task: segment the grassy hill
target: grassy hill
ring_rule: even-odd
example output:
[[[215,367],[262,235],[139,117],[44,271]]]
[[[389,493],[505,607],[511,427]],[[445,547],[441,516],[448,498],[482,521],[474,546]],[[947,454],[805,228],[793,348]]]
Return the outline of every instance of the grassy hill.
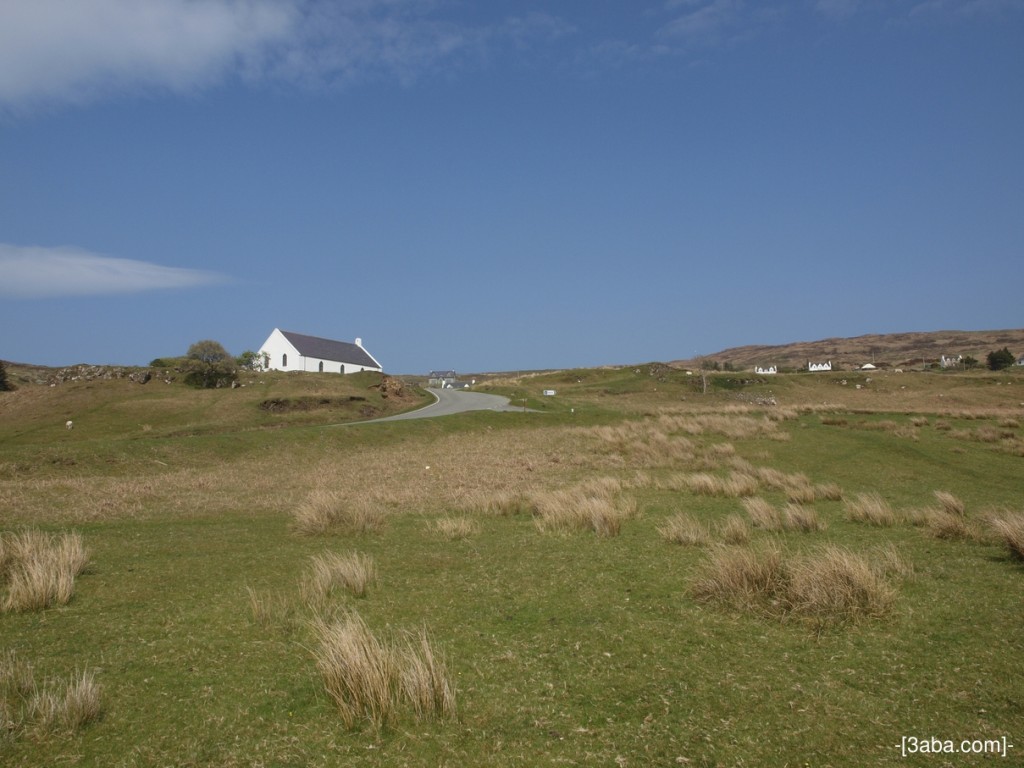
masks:
[[[336,426],[341,422],[413,407],[423,395],[409,384],[401,395],[379,375],[259,374],[236,389],[200,391],[154,374],[145,385],[111,369],[56,372],[12,366],[17,392],[0,393],[0,761],[5,766],[91,766],[784,765],[902,765],[907,738],[1020,740],[1024,642],[1019,599],[1024,569],[995,520],[1024,529],[1024,371],[759,376],[721,372],[702,377],[661,363],[490,379],[484,386],[524,401],[529,411],[470,413],[434,420]],[[38,603],[24,601],[28,573],[61,576]]]
[[[0,416],[13,439],[51,438],[70,419],[76,424],[73,433],[62,437],[64,442],[95,438],[167,437],[365,420],[389,415],[427,404],[432,399],[414,385],[372,372],[342,376],[326,374],[242,373],[235,388],[197,389],[183,384],[181,374],[171,369],[135,368],[82,365],[59,369],[8,363],[8,379],[17,389],[0,397]]]
[[[848,370],[870,363],[894,367],[919,367],[923,364],[937,363],[941,356],[971,356],[983,363],[988,352],[1008,347],[1018,357],[1024,354],[1024,328],[992,331],[945,331],[863,335],[851,338],[835,338],[778,345],[753,345],[731,348],[705,357],[724,366],[727,362],[739,370],[772,365],[793,369],[806,368],[808,361],[823,362],[830,360],[839,367]],[[701,360],[684,360],[677,364],[698,367]]]

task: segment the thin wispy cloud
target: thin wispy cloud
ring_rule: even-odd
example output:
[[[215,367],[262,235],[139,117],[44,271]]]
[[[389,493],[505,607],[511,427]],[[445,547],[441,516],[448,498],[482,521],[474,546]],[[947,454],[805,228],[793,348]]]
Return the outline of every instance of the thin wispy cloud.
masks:
[[[826,16],[837,19],[842,19],[854,15],[860,8],[861,4],[861,0],[817,0],[814,6],[817,11]]]
[[[1024,12],[1024,0],[925,0],[915,4],[910,11],[910,16],[952,16],[960,18],[981,18],[1000,15],[1011,12]]]
[[[197,287],[226,281],[224,276],[208,271],[164,266],[137,260],[108,257],[72,247],[56,247],[20,246],[0,243],[0,296],[24,299],[137,293],[154,290]]]
[[[296,7],[267,0],[210,0],[200,3],[183,0],[75,0],[6,0],[0,8],[0,104],[13,108],[30,108],[41,104],[86,102],[113,93],[158,88],[181,91],[204,87],[233,74],[259,70],[274,46],[282,44],[293,35],[297,24]]]
[[[476,25],[443,15],[444,5],[408,0],[139,0],[5,0],[0,7],[0,108],[19,112],[40,106],[82,103],[126,93],[158,91],[187,92],[213,87],[233,79],[254,83],[272,82],[321,87],[387,79],[407,84],[442,67],[450,71],[471,62],[477,65],[504,48],[521,51],[535,44],[544,44],[572,32],[572,26],[547,13],[533,12]]]
[[[715,43],[746,19],[743,0],[712,0],[708,3],[697,0],[671,0],[666,7],[675,13],[674,17],[662,27],[661,34],[688,42]]]

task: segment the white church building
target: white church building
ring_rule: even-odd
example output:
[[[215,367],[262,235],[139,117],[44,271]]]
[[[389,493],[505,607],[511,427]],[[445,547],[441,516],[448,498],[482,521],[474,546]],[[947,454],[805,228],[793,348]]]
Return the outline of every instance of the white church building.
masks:
[[[372,355],[363,348],[361,338],[356,338],[354,343],[339,341],[275,329],[257,352],[266,370],[320,372],[340,373],[344,374],[366,371],[382,372],[382,366]]]

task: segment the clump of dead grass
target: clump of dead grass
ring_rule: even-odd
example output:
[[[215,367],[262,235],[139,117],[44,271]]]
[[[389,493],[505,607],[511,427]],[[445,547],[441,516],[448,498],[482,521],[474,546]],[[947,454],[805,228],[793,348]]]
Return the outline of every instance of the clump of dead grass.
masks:
[[[972,540],[978,538],[978,533],[974,526],[965,517],[942,510],[931,510],[926,513],[926,526],[929,533],[936,538],[947,540]]]
[[[433,528],[443,537],[448,540],[456,540],[469,538],[479,532],[479,523],[474,519],[467,517],[455,517],[446,515],[434,521]]]
[[[617,478],[605,477],[587,481],[566,489],[537,492],[531,496],[535,523],[539,529],[546,532],[569,533],[584,530],[590,530],[601,536],[611,537],[619,535],[623,522],[639,516],[639,506],[635,498],[621,494],[622,484]]]
[[[403,642],[381,640],[368,627],[359,615],[353,612],[329,622],[317,617],[312,627],[318,643],[314,651],[316,665],[346,727],[353,728],[364,722],[380,728],[405,711],[409,711],[418,719],[453,717],[456,713],[455,688],[443,657],[435,651],[425,629],[414,638],[406,637]]]
[[[964,517],[966,512],[964,502],[953,494],[946,491],[935,490],[934,493],[935,498],[944,513],[960,517]]]
[[[896,592],[875,570],[868,559],[836,545],[827,545],[816,553],[797,559],[791,568],[791,577],[788,582],[785,598],[789,610],[797,614],[813,617],[817,621],[825,623],[848,621],[864,618],[879,618],[888,613],[895,600]]]
[[[1018,560],[1024,561],[1024,512],[1007,512],[992,516],[989,521],[989,525],[998,538],[1005,544],[1011,555]]]
[[[836,483],[822,483],[814,485],[814,490],[815,500],[823,500],[840,501],[843,497],[843,489]]]
[[[742,501],[743,506],[750,518],[753,527],[769,531],[778,531],[783,527],[780,513],[772,504],[762,497],[752,497]]]
[[[731,514],[720,524],[719,531],[722,540],[727,544],[738,545],[745,544],[749,541],[751,533],[750,528],[745,520],[740,516],[735,514]]]
[[[723,477],[704,472],[690,474],[684,478],[686,486],[693,494],[729,498],[739,498],[752,496],[758,490],[758,482],[756,478],[743,472],[732,472],[727,476]]]
[[[773,544],[756,549],[749,547],[722,547],[711,550],[703,572],[691,586],[691,593],[697,601],[724,604],[740,610],[753,610],[772,603],[773,597],[783,591],[787,575],[783,565],[782,552]]]
[[[370,556],[355,552],[341,554],[332,552],[312,556],[310,571],[302,586],[303,593],[307,603],[315,606],[321,604],[338,590],[343,590],[357,597],[365,597],[369,589],[377,580],[377,572],[374,559]]]
[[[772,467],[750,467],[746,472],[755,478],[762,489],[782,491],[786,496],[788,501],[801,504],[809,504],[822,500],[840,500],[843,496],[842,488],[837,483],[824,483],[814,484],[804,473],[787,473]]]
[[[600,449],[620,458],[623,463],[634,466],[645,467],[669,466],[688,463],[693,460],[694,444],[688,438],[678,435],[670,435],[664,423],[647,420],[629,421],[616,425],[608,425],[591,428],[584,433],[597,439]]]
[[[246,589],[249,601],[250,612],[254,622],[261,627],[268,629],[274,626],[287,626],[296,613],[295,602],[283,592],[259,591],[248,585]]]
[[[883,545],[876,547],[869,552],[868,557],[872,567],[880,577],[908,577],[913,575],[913,565],[907,561],[894,544],[888,543]]]
[[[976,540],[984,536],[976,522],[968,518],[964,502],[953,494],[945,491],[935,491],[933,495],[939,506],[911,509],[904,514],[911,525],[924,528],[933,537],[945,540]]]
[[[53,679],[42,682],[37,681],[34,668],[11,651],[7,651],[0,659],[0,725],[7,734],[17,735],[28,730],[41,734],[63,731],[73,732],[100,718],[103,710],[101,689],[95,679],[95,673],[88,669],[75,675],[68,681]]]
[[[529,511],[529,500],[521,493],[506,490],[504,491],[480,491],[467,497],[459,504],[459,508],[467,512],[499,516],[511,516],[524,513]]]
[[[89,557],[79,533],[51,534],[34,529],[26,529],[19,532],[0,534],[0,582],[6,585],[6,591],[2,603],[3,610],[18,612],[42,610],[53,605],[67,604],[73,596],[76,577],[82,573],[88,564]]]
[[[782,526],[784,530],[800,531],[805,533],[822,531],[827,527],[813,508],[790,502],[781,511]]]
[[[753,497],[741,501],[754,527],[773,532],[786,531],[814,532],[823,530],[827,527],[813,508],[790,502],[779,509],[762,497]]]
[[[377,499],[358,496],[350,497],[334,491],[323,489],[317,489],[310,493],[305,500],[293,510],[293,529],[298,533],[304,535],[321,535],[333,533],[358,534],[379,532],[387,523],[388,511],[385,505]]]
[[[684,546],[691,546],[700,547],[707,546],[712,543],[712,537],[708,526],[686,513],[679,513],[669,518],[657,529],[659,533],[666,541]]]
[[[417,635],[408,637],[399,654],[400,683],[405,700],[410,704],[417,719],[444,718],[456,716],[455,688],[444,658],[435,650],[425,627]]]
[[[723,547],[712,551],[702,573],[691,586],[691,593],[697,600],[778,618],[794,617],[807,620],[818,628],[884,616],[891,608],[896,596],[895,590],[872,565],[870,559],[834,545],[827,545],[807,555],[789,556],[773,544],[761,547]]]
[[[859,522],[878,527],[891,527],[897,523],[897,516],[888,503],[878,493],[862,493],[851,499],[844,499],[844,505],[847,518],[853,521]]]

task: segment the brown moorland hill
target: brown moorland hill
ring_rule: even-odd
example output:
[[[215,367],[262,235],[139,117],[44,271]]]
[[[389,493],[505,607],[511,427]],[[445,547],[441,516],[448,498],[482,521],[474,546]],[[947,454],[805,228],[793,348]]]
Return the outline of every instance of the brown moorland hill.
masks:
[[[986,355],[991,351],[1007,348],[1019,358],[1024,352],[1024,328],[986,331],[961,331],[955,330],[864,335],[850,338],[834,338],[778,345],[749,345],[731,348],[700,358],[676,361],[676,365],[698,367],[702,361],[712,361],[739,369],[773,365],[783,368],[805,368],[809,361],[822,362],[832,361],[834,366],[849,369],[872,363],[880,367],[913,367],[938,363],[941,356],[972,356],[984,365]]]

